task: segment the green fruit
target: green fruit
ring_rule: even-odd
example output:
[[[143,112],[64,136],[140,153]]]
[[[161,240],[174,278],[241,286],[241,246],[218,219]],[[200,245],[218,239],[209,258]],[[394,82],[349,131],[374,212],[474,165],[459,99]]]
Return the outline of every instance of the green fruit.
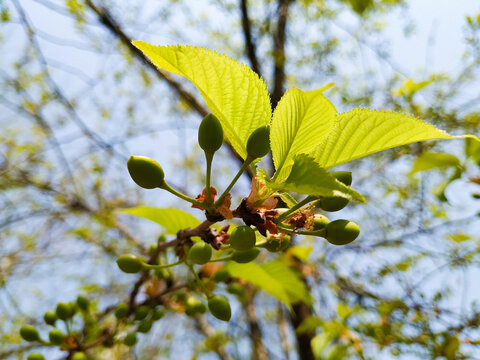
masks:
[[[206,263],[211,259],[212,253],[212,249],[210,245],[202,241],[203,242],[198,242],[193,245],[190,249],[188,255],[188,257],[191,263],[196,264],[202,265]]]
[[[59,303],[58,302],[56,309],[56,314],[58,318],[62,320],[66,320],[72,317],[73,315],[73,311],[71,306],[67,303],[61,303],[63,302]]]
[[[328,218],[326,216],[319,214],[315,214],[314,217],[313,227],[313,231],[319,231],[325,229],[325,228],[329,223],[330,222]]]
[[[260,253],[260,249],[259,249],[255,247],[248,250],[242,251],[236,251],[233,253],[232,260],[238,263],[247,263],[253,261]]]
[[[137,328],[137,332],[143,333],[147,333],[151,330],[153,323],[153,321],[151,320],[145,320],[140,322]]]
[[[360,232],[360,227],[356,223],[343,219],[339,219],[341,220],[336,220],[329,223],[326,228],[326,233],[325,237],[330,244],[339,245],[345,245],[355,240],[358,236]]]
[[[286,236],[285,236],[281,238],[276,238],[276,237],[268,239],[265,245],[263,246],[270,252],[277,252],[286,250],[288,247],[290,243],[290,237]]]
[[[230,283],[227,287],[227,292],[239,296],[243,296],[245,292],[245,291],[242,285],[236,282],[232,282],[234,283]]]
[[[119,303],[115,308],[114,313],[117,319],[121,319],[125,318],[128,314],[129,307],[128,306],[126,303]]]
[[[50,343],[54,344],[55,345],[59,345],[63,343],[65,338],[65,334],[61,331],[58,329],[51,329],[49,333],[49,337]]]
[[[348,171],[336,171],[338,172],[333,172],[329,174],[335,177],[335,178],[344,184],[348,186],[350,186],[352,182],[352,173]]]
[[[143,320],[146,318],[150,311],[150,308],[147,306],[141,305],[143,306],[139,306],[135,311],[135,320]]]
[[[198,134],[198,141],[201,148],[207,153],[211,154],[217,151],[222,145],[224,138],[223,130],[220,122],[217,117],[212,114],[208,114],[208,115],[204,117],[199,127]]]
[[[223,282],[227,280],[230,276],[228,270],[224,269],[220,269],[214,274],[213,279],[216,282]]]
[[[131,254],[125,254],[117,258],[116,262],[121,271],[125,272],[126,273],[137,273],[141,271],[142,269],[142,262],[140,258],[135,255]]]
[[[229,302],[227,298],[223,296],[216,295],[208,300],[208,307],[212,315],[218,319],[224,321],[229,321],[231,317],[231,310]]]
[[[189,296],[186,301],[185,304],[185,313],[189,316],[194,316],[197,314],[202,314],[206,312],[206,306],[200,301],[196,298],[192,296]]]
[[[45,357],[40,353],[32,353],[27,356],[27,360],[45,360]]]
[[[130,175],[136,184],[143,188],[150,189],[156,188],[161,186],[164,182],[164,174],[163,170],[160,165],[154,160],[150,158],[142,156],[137,156],[131,155],[127,162],[127,167]]]
[[[72,356],[72,360],[87,360],[87,359],[86,355],[82,352],[77,352]]]
[[[239,226],[234,229],[230,235],[230,244],[233,249],[241,251],[249,250],[255,246],[256,240],[255,231],[249,226]]]
[[[57,319],[57,315],[52,311],[46,311],[43,318],[45,323],[49,325],[54,326]]]
[[[79,295],[77,298],[76,302],[79,308],[84,311],[88,310],[90,303],[90,301],[85,296]]]
[[[161,309],[155,309],[152,315],[152,320],[156,321],[162,319],[165,314],[163,310]]]
[[[349,202],[349,200],[345,198],[339,197],[326,197],[319,199],[315,204],[316,207],[319,207],[325,211],[329,212],[333,212],[338,211],[344,208]]]
[[[130,347],[135,345],[137,342],[137,337],[135,332],[134,332],[126,335],[123,342],[125,345]]]
[[[270,141],[269,137],[270,129],[268,126],[262,126],[254,131],[248,138],[246,147],[248,156],[254,158],[261,158],[265,156],[270,150]]]
[[[38,332],[36,328],[30,325],[22,325],[19,332],[20,332],[20,336],[25,340],[29,342],[37,341],[39,340],[39,336]]]

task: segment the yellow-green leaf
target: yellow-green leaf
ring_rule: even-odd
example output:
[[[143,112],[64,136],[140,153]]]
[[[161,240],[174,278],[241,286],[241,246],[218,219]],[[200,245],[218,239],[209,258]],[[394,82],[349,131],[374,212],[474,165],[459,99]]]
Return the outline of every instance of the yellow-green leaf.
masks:
[[[334,126],[323,143],[316,148],[312,154],[320,165],[327,169],[370,154],[394,147],[421,141],[433,139],[450,139],[466,137],[478,138],[472,135],[452,136],[442,130],[411,116],[385,111],[374,111],[366,109],[355,109],[346,113],[338,114]]]
[[[266,86],[263,80],[249,68],[225,56],[210,50],[193,46],[155,46],[142,41],[134,41],[133,44],[138,48],[150,59],[153,64],[159,68],[185,77],[196,86],[212,112],[220,121],[227,137],[237,152],[244,158],[246,157],[246,143],[249,136],[254,130],[261,126],[268,125],[271,118],[271,109],[270,100]]]
[[[308,153],[321,143],[330,130],[335,120],[336,109],[326,97],[322,95],[325,87],[317,90],[305,92],[298,89],[294,89],[288,90],[279,102],[273,114],[271,130],[270,134],[272,154],[276,170],[275,178],[281,180],[288,176],[290,170],[293,163],[293,157],[298,154],[303,153]]]
[[[441,168],[452,167],[458,167],[461,165],[460,161],[456,156],[449,154],[441,153],[425,152],[420,155],[414,162],[410,175],[418,172]]]
[[[189,213],[179,209],[173,208],[163,208],[141,207],[120,210],[119,212],[144,218],[152,221],[160,225],[165,229],[167,234],[171,234],[175,235],[179,231],[188,228],[193,228],[200,224],[199,220]]]

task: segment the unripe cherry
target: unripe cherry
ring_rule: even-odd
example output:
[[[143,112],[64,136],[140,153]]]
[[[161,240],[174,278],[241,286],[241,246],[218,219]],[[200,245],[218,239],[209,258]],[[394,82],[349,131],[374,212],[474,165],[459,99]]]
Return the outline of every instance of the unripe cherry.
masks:
[[[212,114],[208,114],[208,115],[204,117],[199,127],[198,134],[198,141],[201,148],[207,153],[213,154],[215,152],[221,147],[224,139],[223,129],[220,122],[216,116]]]
[[[332,172],[329,174],[335,177],[335,178],[344,184],[348,186],[350,186],[352,183],[352,173],[348,171],[338,171],[336,172]]]
[[[345,245],[355,240],[358,236],[360,232],[360,227],[355,223],[348,220],[343,219],[339,219],[331,222],[326,226],[326,232],[325,237],[330,244],[339,245]]]
[[[238,263],[247,263],[253,261],[260,253],[260,249],[256,247],[255,247],[248,250],[242,251],[235,251],[232,256],[232,260]]]
[[[190,249],[188,253],[188,257],[191,263],[196,264],[202,265],[206,263],[211,259],[212,253],[212,249],[210,245],[202,241],[203,242],[198,242],[193,245]]]
[[[227,285],[227,292],[238,296],[242,296],[245,294],[245,290],[242,285],[237,282],[233,282]]]
[[[328,212],[335,212],[340,210],[347,206],[349,200],[345,198],[341,197],[323,197],[318,200],[315,204],[315,206],[320,208]],[[352,182],[352,176],[351,172],[345,171],[339,171],[330,173],[334,177],[345,185],[350,186]]]
[[[125,303],[121,303],[117,305],[114,310],[114,313],[117,319],[122,319],[126,317],[128,313],[128,305]]]
[[[137,337],[135,332],[134,332],[126,335],[123,342],[125,345],[130,347],[135,345],[137,342]]]
[[[254,158],[261,158],[268,154],[270,150],[270,128],[267,126],[263,126],[257,129],[248,137],[246,148],[248,156]]]
[[[22,325],[19,332],[21,337],[25,340],[29,342],[37,341],[39,340],[39,336],[38,332],[36,328],[30,325]]]
[[[290,243],[290,237],[288,236],[284,236],[280,238],[278,237],[273,237],[267,240],[266,244],[263,246],[270,252],[276,252],[283,251],[287,249]]]
[[[132,254],[125,254],[117,258],[116,262],[121,271],[125,272],[126,273],[137,273],[141,271],[142,267],[142,263],[141,259],[137,256]]]
[[[315,214],[314,217],[313,227],[313,231],[317,231],[325,229],[325,228],[328,224],[330,222],[328,218],[325,216],[321,214]]]
[[[56,310],[56,314],[58,318],[65,321],[66,320],[72,317],[73,315],[74,314],[70,304],[61,302],[57,304]]]
[[[156,188],[161,186],[164,182],[164,173],[162,167],[154,160],[148,157],[142,156],[137,156],[131,155],[127,162],[127,167],[131,177],[137,185],[143,188],[150,189]]]
[[[213,279],[216,282],[223,282],[227,280],[230,276],[228,270],[224,269],[220,269],[214,274]]]
[[[150,309],[148,306],[142,305],[143,306],[139,306],[135,311],[135,320],[144,320],[147,316],[150,311]]]
[[[137,327],[137,332],[143,333],[147,333],[151,330],[153,323],[154,322],[150,319],[146,320],[141,321]]]
[[[65,338],[65,334],[60,330],[55,328],[55,329],[50,330],[49,335],[50,344],[59,345],[63,343]]]
[[[86,353],[81,352],[77,352],[72,356],[72,360],[87,360],[87,358],[85,354]]]
[[[208,300],[208,307],[212,315],[218,319],[224,321],[229,321],[231,317],[231,310],[230,305],[228,299],[224,296],[216,295]]]
[[[155,321],[160,320],[165,314],[164,310],[160,309],[155,309],[153,312],[152,316],[152,320]]]
[[[249,226],[239,226],[234,229],[230,235],[230,244],[232,248],[236,250],[243,251],[248,250],[255,246],[256,240],[255,231]]]
[[[79,308],[84,311],[88,310],[90,303],[90,301],[85,296],[79,295],[77,298],[76,302]]]
[[[40,353],[32,353],[27,356],[27,360],[45,360],[45,357]]]
[[[206,312],[206,306],[194,296],[189,296],[186,301],[185,304],[185,313],[189,316],[194,316],[197,314],[202,314]]]
[[[57,319],[58,319],[56,313],[50,310],[46,312],[45,313],[43,318],[45,323],[49,325],[54,326]]]

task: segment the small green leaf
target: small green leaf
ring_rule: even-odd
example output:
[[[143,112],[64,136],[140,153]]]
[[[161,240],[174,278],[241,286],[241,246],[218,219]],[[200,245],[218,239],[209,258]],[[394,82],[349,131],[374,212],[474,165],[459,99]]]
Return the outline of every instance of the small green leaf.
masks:
[[[279,185],[282,189],[310,195],[318,196],[333,197],[335,196],[347,198],[362,203],[366,202],[364,196],[342,183],[315,162],[315,160],[307,155],[303,154],[295,157],[291,173],[284,183]]]
[[[276,170],[275,179],[283,180],[288,175],[292,165],[294,156],[301,153],[308,153],[321,143],[329,132],[335,120],[336,110],[327,98],[322,95],[325,87],[317,90],[305,92],[298,89],[294,89],[288,90],[279,102],[274,112],[272,121],[271,134],[270,132],[272,154]]]
[[[299,279],[299,274],[282,261],[278,260],[275,260],[270,262],[262,264],[261,267],[264,270],[273,278],[279,282],[284,288],[290,298],[291,302],[294,303],[300,301],[307,303],[311,303],[311,298],[307,290],[304,282]]]
[[[193,228],[200,224],[199,220],[189,213],[179,209],[173,208],[162,208],[140,207],[135,208],[125,209],[119,211],[119,212],[144,218],[152,221],[160,225],[165,229],[167,234],[171,234],[175,235],[179,231],[188,228]]]
[[[289,308],[291,307],[290,298],[287,294],[281,282],[274,278],[266,271],[263,268],[252,262],[244,264],[240,264],[235,262],[227,262],[226,268],[230,275],[236,277],[243,279],[253,284],[276,298],[286,304]]]
[[[479,139],[473,135],[453,136],[431,125],[411,116],[384,111],[374,111],[366,109],[355,109],[346,113],[338,114],[334,126],[323,143],[316,148],[312,153],[316,161],[324,168],[328,169],[355,159],[377,152],[398,146],[431,139],[451,139],[467,137]]]
[[[450,154],[440,153],[427,152],[421,154],[414,162],[412,169],[410,173],[411,175],[418,172],[425,171],[437,168],[456,167],[461,166],[460,160],[455,156]]]
[[[142,41],[132,41],[133,45],[139,49],[150,59],[153,64],[159,68],[185,77],[197,87],[211,111],[220,121],[227,137],[237,152],[244,158],[246,157],[246,147],[247,139],[254,130],[270,123],[271,115],[271,109],[270,100],[266,86],[263,80],[249,68],[225,56],[210,50],[193,46],[155,46]]]

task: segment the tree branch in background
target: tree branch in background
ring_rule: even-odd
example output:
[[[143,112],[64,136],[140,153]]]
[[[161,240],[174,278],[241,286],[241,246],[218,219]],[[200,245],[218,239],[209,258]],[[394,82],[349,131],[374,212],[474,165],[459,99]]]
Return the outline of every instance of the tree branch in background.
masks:
[[[136,58],[140,60],[143,65],[154,71],[160,79],[165,80],[176,93],[180,99],[184,101],[202,117],[206,116],[210,112],[204,106],[199,103],[195,96],[183,88],[181,84],[174,80],[171,74],[155,67],[141,51],[132,45],[132,40],[125,32],[118,22],[106,8],[96,5],[90,0],[85,0],[88,7],[97,15],[100,22],[125,45]],[[225,143],[233,157],[243,165],[243,160],[227,139]],[[249,167],[246,172],[250,179],[253,178],[253,172]]]
[[[256,45],[252,37],[251,26],[250,20],[248,15],[248,11],[247,0],[241,0],[240,5],[242,21],[242,25],[243,33],[245,41],[245,51],[250,61],[251,66],[252,70],[258,74],[261,77],[260,65],[257,58],[256,53]]]
[[[277,27],[275,32],[273,35],[273,43],[274,47],[273,51],[274,63],[274,86],[271,94],[272,106],[274,109],[282,96],[284,91],[285,71],[285,53],[286,31],[289,9],[290,4],[294,0],[278,0],[278,14]]]

